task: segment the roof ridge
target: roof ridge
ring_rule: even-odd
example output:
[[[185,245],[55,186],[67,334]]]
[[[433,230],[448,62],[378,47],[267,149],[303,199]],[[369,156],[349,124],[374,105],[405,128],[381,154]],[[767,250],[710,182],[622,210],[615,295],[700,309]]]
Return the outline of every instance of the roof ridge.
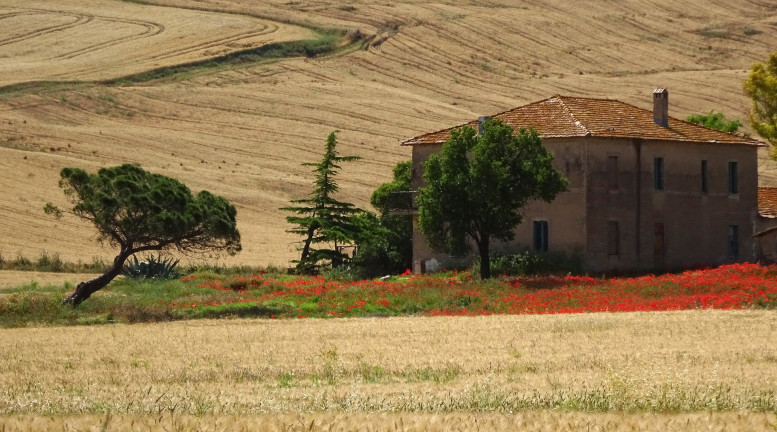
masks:
[[[528,103],[528,104],[523,105],[511,108],[491,115],[492,118],[501,115],[526,107],[538,104],[549,101],[549,100],[557,97],[559,96],[553,96],[537,101]]]
[[[587,127],[579,120],[577,120],[571,108],[567,104],[564,100],[564,96],[556,95],[555,98],[558,98],[559,102],[562,106],[562,110],[572,119],[574,124],[579,127],[584,131],[586,136],[592,136],[592,131]]]
[[[669,117],[670,126],[665,128],[655,124],[652,110],[614,99],[598,97],[566,96],[556,94],[547,98],[491,114],[490,117],[499,119],[515,128],[524,126],[536,128],[543,137],[581,137],[586,136],[606,138],[629,138],[640,137],[647,140],[682,141],[686,142],[740,144],[763,146],[762,142],[750,136],[720,131],[673,117]],[[463,123],[403,140],[401,145],[431,144],[444,142],[453,130],[465,126],[475,127],[478,119]]]

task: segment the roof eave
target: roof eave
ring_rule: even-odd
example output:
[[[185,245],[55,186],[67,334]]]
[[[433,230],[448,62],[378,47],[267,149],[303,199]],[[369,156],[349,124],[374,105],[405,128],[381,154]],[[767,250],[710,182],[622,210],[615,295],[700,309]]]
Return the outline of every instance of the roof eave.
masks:
[[[585,137],[594,138],[619,139],[633,139],[638,138],[647,141],[666,141],[683,142],[701,144],[716,144],[739,145],[747,145],[757,147],[767,147],[768,145],[762,142],[754,140],[731,141],[725,142],[714,140],[673,139],[642,137],[635,135],[600,135],[590,133],[586,134],[564,135],[544,134],[540,134],[541,138],[545,139],[550,138],[581,138]],[[402,146],[427,145],[435,145],[444,144],[446,140],[426,141],[419,141],[412,138],[404,140],[399,144]]]

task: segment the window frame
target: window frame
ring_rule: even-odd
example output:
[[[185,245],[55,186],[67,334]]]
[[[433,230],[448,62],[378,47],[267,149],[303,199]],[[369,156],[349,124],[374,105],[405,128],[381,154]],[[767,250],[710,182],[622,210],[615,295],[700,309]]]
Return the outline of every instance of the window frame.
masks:
[[[665,172],[664,157],[654,157],[653,176],[653,186],[655,191],[663,191],[665,187]]]
[[[701,193],[705,195],[709,193],[709,169],[707,160],[701,160]]]
[[[739,188],[738,161],[728,161],[728,193],[731,195],[739,195]]]
[[[548,221],[544,219],[538,219],[533,221],[533,236],[532,243],[534,252],[541,252],[543,253],[548,251],[548,247],[549,227]]]

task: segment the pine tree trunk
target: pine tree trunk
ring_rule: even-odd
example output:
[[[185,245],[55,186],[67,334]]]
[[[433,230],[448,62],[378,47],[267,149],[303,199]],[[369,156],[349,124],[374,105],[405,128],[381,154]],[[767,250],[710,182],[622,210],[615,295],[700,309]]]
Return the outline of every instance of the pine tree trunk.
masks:
[[[76,307],[81,303],[90,297],[92,294],[108,285],[113,279],[121,273],[124,262],[132,254],[127,252],[123,252],[115,258],[112,266],[102,275],[94,279],[84,282],[79,283],[74,292],[69,296],[63,300],[62,304],[73,305],[71,306]]]

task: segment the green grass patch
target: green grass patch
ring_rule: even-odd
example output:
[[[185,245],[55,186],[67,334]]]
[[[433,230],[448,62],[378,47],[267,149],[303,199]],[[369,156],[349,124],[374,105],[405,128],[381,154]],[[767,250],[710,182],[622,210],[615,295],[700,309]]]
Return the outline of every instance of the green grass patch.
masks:
[[[83,81],[38,81],[14,84],[0,87],[0,97],[8,98],[31,93],[70,90],[92,85],[119,86],[164,80],[183,81],[204,73],[211,73],[240,66],[297,57],[306,57],[311,58],[359,48],[364,44],[364,36],[354,37],[343,30],[323,29],[314,29],[317,37],[313,39],[272,43],[258,47],[233,52],[208,59],[157,68],[146,71],[117,78],[89,82]]]
[[[75,309],[59,304],[73,286],[68,284],[60,286],[27,284],[4,290],[0,298],[0,327],[16,327],[34,325],[71,325],[120,322],[128,323],[210,318],[301,318],[378,317],[419,315],[438,316],[654,311],[700,309],[777,308],[777,266],[761,266],[754,264],[735,264],[712,269],[689,271],[673,274],[612,278],[595,278],[583,276],[502,277],[485,281],[474,278],[467,272],[450,272],[431,275],[405,275],[389,280],[370,280],[352,281],[266,272],[239,274],[221,274],[209,269],[171,280],[118,278]]]
[[[18,254],[14,259],[8,259],[0,251],[0,270],[33,271],[65,273],[102,273],[108,268],[108,264],[100,258],[94,256],[91,262],[67,262],[62,260],[59,254],[44,251],[36,258],[31,258]]]

